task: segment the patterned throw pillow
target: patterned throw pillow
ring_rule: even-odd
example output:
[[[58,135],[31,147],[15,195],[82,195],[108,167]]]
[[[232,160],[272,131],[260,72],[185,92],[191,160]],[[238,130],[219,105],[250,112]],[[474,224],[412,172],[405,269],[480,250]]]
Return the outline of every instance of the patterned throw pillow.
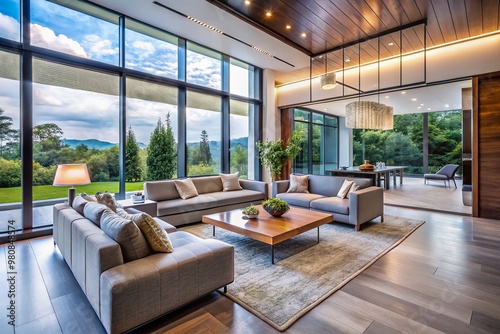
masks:
[[[242,188],[239,183],[239,172],[235,172],[237,173],[229,174],[224,174],[220,173],[219,175],[221,178],[223,186],[223,191],[227,191],[242,190]]]
[[[308,175],[298,176],[300,175],[295,175],[291,174],[290,177],[290,183],[289,188],[286,193],[309,193],[308,188]]]
[[[95,195],[97,202],[105,205],[114,212],[116,212],[118,206],[119,207],[120,207],[112,195],[106,191],[104,193],[98,192]]]
[[[189,198],[198,196],[198,192],[194,184],[190,178],[188,178],[184,180],[174,180],[174,184],[176,187],[180,197],[183,199],[189,199]]]
[[[346,179],[345,179],[339,191],[338,192],[337,197],[344,199],[346,198],[349,191],[354,181],[350,181]]]
[[[158,222],[149,215],[145,213],[131,214],[133,215],[128,214],[124,211],[123,211],[119,210],[119,215],[123,217],[123,213],[125,212],[126,215],[124,218],[132,220],[139,228],[143,234],[147,241],[149,245],[154,251],[159,252],[165,252],[169,253],[173,251],[173,247],[168,235],[164,228],[161,227]]]

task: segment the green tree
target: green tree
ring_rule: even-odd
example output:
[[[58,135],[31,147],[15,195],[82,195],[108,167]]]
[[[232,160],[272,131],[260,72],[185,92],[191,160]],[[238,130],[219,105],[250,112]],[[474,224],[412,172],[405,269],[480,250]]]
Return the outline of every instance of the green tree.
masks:
[[[4,152],[4,142],[8,141],[8,140],[16,134],[16,130],[12,129],[13,124],[13,120],[11,117],[4,115],[4,111],[1,107],[0,109],[0,156],[3,156]]]
[[[130,125],[126,137],[125,167],[126,167],[125,177],[127,182],[138,181],[142,180],[142,166],[139,153],[140,148],[138,144],[134,133]]]
[[[208,135],[206,131],[207,130],[202,130],[201,135],[201,140],[199,146],[199,163],[202,164],[206,165],[210,165],[212,158],[210,150],[210,144],[208,139]]]
[[[150,137],[150,142],[148,146],[147,167],[147,180],[162,180],[168,178],[167,166],[168,160],[167,162],[168,143],[167,132],[163,123],[159,117],[156,127]]]
[[[165,169],[166,175],[164,176],[168,179],[172,178],[176,175],[177,165],[177,155],[176,144],[170,118],[170,113],[167,113],[166,118],[166,133],[167,141],[165,162],[166,162]]]

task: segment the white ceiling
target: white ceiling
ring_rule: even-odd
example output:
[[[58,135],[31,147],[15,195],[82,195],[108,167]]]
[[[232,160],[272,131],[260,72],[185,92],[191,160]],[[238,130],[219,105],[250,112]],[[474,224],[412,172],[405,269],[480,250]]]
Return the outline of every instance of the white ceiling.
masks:
[[[394,114],[407,114],[425,112],[429,112],[453,110],[462,109],[462,88],[468,88],[472,86],[471,79],[463,81],[433,86],[417,88],[382,94],[380,96],[374,95],[367,97],[362,97],[361,100],[366,100],[379,102],[394,107]],[[358,98],[322,103],[308,105],[307,107],[311,109],[338,116],[345,116],[345,106],[349,103],[358,100]]]

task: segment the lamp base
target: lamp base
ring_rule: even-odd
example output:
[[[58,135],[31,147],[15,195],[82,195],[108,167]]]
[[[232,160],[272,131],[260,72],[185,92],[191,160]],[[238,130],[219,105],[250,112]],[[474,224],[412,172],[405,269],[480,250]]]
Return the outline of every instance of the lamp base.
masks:
[[[71,207],[76,196],[76,189],[73,187],[72,187],[68,189],[68,203]]]

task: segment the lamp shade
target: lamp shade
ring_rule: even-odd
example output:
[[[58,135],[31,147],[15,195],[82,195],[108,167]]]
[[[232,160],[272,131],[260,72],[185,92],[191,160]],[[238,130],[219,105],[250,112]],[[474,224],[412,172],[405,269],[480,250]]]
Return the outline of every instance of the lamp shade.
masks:
[[[91,183],[86,164],[60,164],[57,169],[53,184],[55,186],[68,186],[88,184]]]
[[[326,90],[335,88],[337,84],[336,81],[336,73],[334,72],[330,72],[332,73],[326,73],[322,75],[321,75],[320,79],[321,85],[321,89]]]

